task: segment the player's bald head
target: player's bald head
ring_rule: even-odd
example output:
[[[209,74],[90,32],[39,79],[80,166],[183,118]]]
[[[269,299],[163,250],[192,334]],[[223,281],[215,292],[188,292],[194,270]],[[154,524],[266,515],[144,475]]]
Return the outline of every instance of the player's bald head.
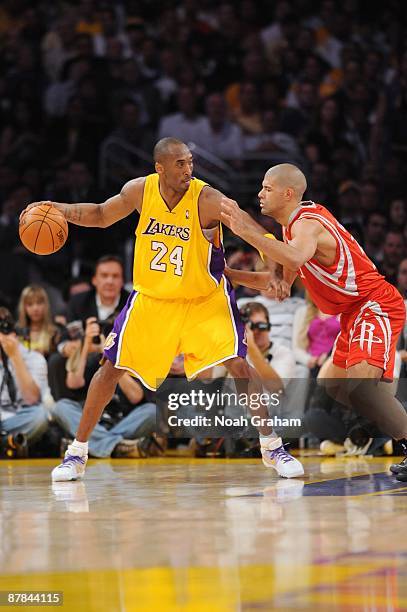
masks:
[[[274,166],[266,172],[265,178],[268,178],[274,181],[277,185],[283,189],[291,188],[300,202],[307,187],[307,184],[305,176],[301,170],[296,165],[285,163]]]
[[[162,139],[157,142],[154,148],[153,154],[155,163],[162,163],[169,157],[180,154],[180,152],[184,153],[189,153],[189,149],[187,145],[178,139],[171,137],[167,137]]]

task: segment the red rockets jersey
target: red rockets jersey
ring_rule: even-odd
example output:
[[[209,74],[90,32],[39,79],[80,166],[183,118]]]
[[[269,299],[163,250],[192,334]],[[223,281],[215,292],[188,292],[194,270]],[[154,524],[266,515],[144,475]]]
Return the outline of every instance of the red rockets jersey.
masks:
[[[335,262],[330,266],[325,266],[319,263],[313,258],[306,262],[298,271],[304,285],[309,292],[312,300],[322,312],[333,315],[353,311],[359,303],[365,300],[382,285],[388,284],[358,243],[324,206],[310,202],[303,202],[291,215],[287,227],[283,227],[283,238],[286,243],[290,243],[292,236],[292,228],[295,222],[301,219],[309,219],[318,221],[334,238],[336,242],[336,253]]]

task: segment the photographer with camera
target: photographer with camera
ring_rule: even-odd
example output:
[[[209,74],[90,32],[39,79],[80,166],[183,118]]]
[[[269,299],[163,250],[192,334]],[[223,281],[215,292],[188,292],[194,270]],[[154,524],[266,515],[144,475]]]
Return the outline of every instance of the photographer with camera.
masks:
[[[152,434],[156,428],[156,407],[154,403],[145,401],[145,393],[141,384],[127,373],[120,380],[113,400],[106,408],[101,421],[95,428],[89,440],[89,451],[92,456],[101,458],[110,456],[123,457],[139,457],[154,454],[160,454],[160,449]],[[59,392],[54,394],[58,400],[52,410],[54,419],[70,437],[74,438],[80,420],[88,386],[93,375],[98,368],[105,338],[101,333],[100,325],[95,317],[89,317],[86,322],[86,326],[83,338],[79,339],[80,330],[79,321],[69,328],[70,338],[63,350],[69,353],[69,358],[64,358],[59,355],[50,362],[53,378],[59,379]],[[64,378],[63,385],[61,379],[62,374]]]
[[[19,342],[15,330],[15,324],[10,311],[2,307],[0,311],[0,364],[1,438],[1,450],[8,456],[18,455],[18,447],[22,447],[40,438],[48,426],[47,412],[41,402],[41,395],[48,391],[47,365],[45,358],[36,351],[30,351]]]
[[[248,302],[240,311],[242,319],[246,324],[246,334],[248,350],[248,361],[256,370],[262,379],[264,387],[270,392],[283,391],[285,384],[284,380],[292,379],[295,373],[295,359],[292,351],[281,343],[271,341],[270,336],[271,325],[267,308],[258,302]]]

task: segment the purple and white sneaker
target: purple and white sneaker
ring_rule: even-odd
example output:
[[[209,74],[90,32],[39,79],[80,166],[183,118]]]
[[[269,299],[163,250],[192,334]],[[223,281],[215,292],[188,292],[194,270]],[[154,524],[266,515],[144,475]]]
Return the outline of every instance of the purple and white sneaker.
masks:
[[[286,451],[282,442],[281,438],[266,440],[260,438],[261,444],[262,461],[264,465],[275,469],[279,476],[286,478],[298,477],[304,475],[304,470],[302,464],[295,458]]]
[[[88,457],[86,452],[82,449],[72,445],[69,445],[62,463],[52,470],[51,478],[53,482],[78,480],[84,476],[86,464]]]

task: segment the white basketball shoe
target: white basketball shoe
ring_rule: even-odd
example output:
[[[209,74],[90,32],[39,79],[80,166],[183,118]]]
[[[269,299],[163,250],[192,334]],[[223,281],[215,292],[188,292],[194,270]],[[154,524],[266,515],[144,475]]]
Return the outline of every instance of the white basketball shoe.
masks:
[[[64,481],[69,481],[81,479],[84,475],[88,456],[85,450],[78,447],[73,444],[69,445],[62,463],[52,470],[51,478],[53,482]]]
[[[260,438],[262,458],[263,464],[267,467],[275,469],[279,476],[286,478],[298,477],[304,475],[304,470],[302,464],[295,458],[286,451],[281,438],[274,439]]]

